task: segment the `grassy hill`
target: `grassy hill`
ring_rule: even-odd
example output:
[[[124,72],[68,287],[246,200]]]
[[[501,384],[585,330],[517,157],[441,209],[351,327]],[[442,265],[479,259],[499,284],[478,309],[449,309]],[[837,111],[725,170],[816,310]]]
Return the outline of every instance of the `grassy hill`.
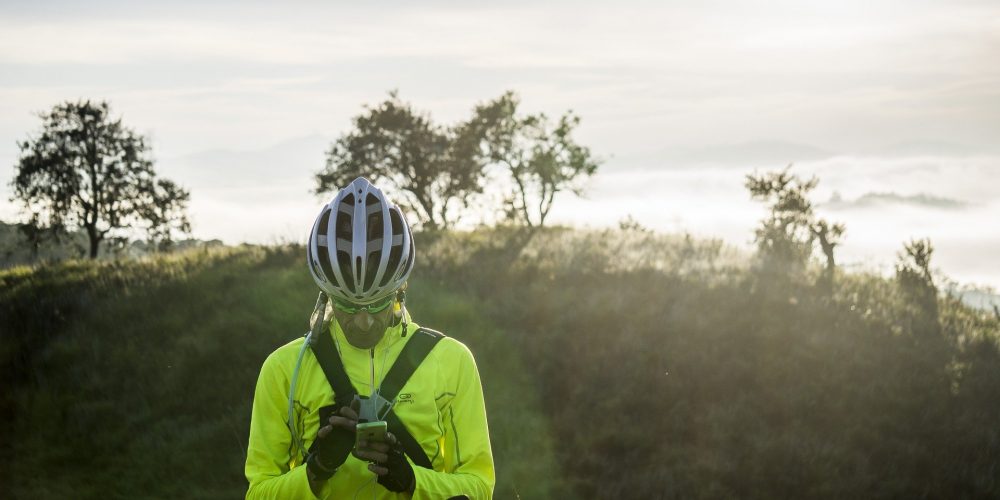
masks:
[[[599,232],[553,230],[537,235],[522,249],[518,232],[496,229],[470,233],[417,235],[419,256],[407,301],[416,320],[466,342],[477,357],[484,382],[498,476],[497,498],[665,498],[774,497],[963,498],[1000,496],[1000,354],[997,349],[998,317],[963,306],[957,299],[914,293],[909,282],[864,275],[838,275],[833,291],[814,285],[810,275],[783,277],[765,273],[720,244],[630,230]],[[0,400],[0,483],[13,498],[234,498],[246,491],[242,472],[253,389],[260,363],[273,348],[304,332],[315,291],[296,247],[208,249],[130,262],[70,262],[38,268],[14,268],[0,273],[0,369],[8,387]]]
[[[16,268],[0,274],[0,301],[3,318],[0,361],[9,389],[3,395],[2,459],[0,483],[15,498],[230,498],[241,497],[247,486],[242,474],[254,385],[263,359],[278,346],[304,333],[316,289],[303,267],[303,248],[245,248],[194,252],[136,261],[110,262],[71,262],[36,269]],[[552,442],[528,373],[497,328],[476,314],[474,306],[460,295],[426,284],[415,285],[410,307],[417,318],[466,342],[478,354],[489,403],[497,456],[504,477],[497,489],[507,497],[543,498],[552,495],[560,476],[554,469]],[[532,433],[537,439],[525,443],[516,438],[520,430]]]

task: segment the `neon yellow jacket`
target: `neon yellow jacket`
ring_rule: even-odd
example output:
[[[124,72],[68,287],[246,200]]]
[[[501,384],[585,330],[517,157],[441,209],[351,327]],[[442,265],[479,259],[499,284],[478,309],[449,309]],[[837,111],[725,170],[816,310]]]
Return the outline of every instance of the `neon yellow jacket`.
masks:
[[[495,480],[493,461],[481,384],[474,358],[466,346],[447,336],[439,342],[400,391],[393,410],[431,459],[433,471],[411,464],[417,481],[412,499],[445,499],[461,495],[474,499],[491,499]],[[275,350],[263,363],[255,391],[245,472],[249,484],[246,499],[316,499],[309,486],[302,452],[295,446],[287,424],[289,392],[293,371],[305,338],[299,338]],[[341,353],[345,369],[355,388],[361,395],[370,395],[372,372],[378,386],[411,335],[402,338],[400,325],[390,328],[373,352],[350,346],[336,321],[331,321],[331,332]],[[296,432],[308,450],[318,431],[318,408],[334,403],[333,391],[311,350],[306,348],[295,385],[294,416]],[[392,493],[377,484],[366,463],[351,455],[323,488],[319,497],[325,499],[376,498],[380,499],[407,498],[408,494]],[[419,325],[408,323],[408,332],[414,332]]]

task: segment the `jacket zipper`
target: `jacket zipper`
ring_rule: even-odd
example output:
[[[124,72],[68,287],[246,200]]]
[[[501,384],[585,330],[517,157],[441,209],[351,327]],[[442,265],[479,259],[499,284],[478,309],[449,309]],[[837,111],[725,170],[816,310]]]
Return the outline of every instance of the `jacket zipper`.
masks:
[[[369,397],[374,397],[375,393],[375,366],[374,368],[375,351],[374,347],[370,349],[370,393]]]

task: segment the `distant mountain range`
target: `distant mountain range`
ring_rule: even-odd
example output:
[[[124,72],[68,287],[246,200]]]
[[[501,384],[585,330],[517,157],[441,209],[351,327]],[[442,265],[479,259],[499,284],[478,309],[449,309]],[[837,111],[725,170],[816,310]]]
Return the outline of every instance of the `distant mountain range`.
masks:
[[[193,191],[265,186],[272,187],[291,184],[298,185],[311,184],[311,178],[325,166],[325,152],[332,140],[317,134],[292,139],[257,150],[243,151],[216,149],[163,160],[157,163],[166,175]]]
[[[923,141],[907,141],[891,144],[868,153],[875,156],[890,156],[894,157],[903,156],[966,156],[982,154],[996,154],[995,150],[990,151],[964,144],[941,141],[927,140]]]

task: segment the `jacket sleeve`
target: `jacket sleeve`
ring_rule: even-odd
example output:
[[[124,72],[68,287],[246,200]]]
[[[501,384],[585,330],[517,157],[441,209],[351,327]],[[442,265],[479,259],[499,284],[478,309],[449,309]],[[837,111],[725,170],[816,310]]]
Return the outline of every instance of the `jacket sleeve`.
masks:
[[[273,353],[264,362],[257,383],[253,402],[245,474],[249,482],[249,488],[246,495],[247,499],[269,498],[316,499],[310,488],[305,468],[301,466],[290,469],[292,448],[290,432],[287,425],[287,394],[289,382]]]
[[[446,499],[463,495],[474,500],[491,499],[495,481],[495,475],[484,400],[480,377],[472,353],[463,345],[459,344],[462,348],[456,376],[455,395],[443,411],[442,422],[445,429],[443,451],[446,455],[447,470],[438,472],[413,465],[416,482],[413,500],[429,500]]]

